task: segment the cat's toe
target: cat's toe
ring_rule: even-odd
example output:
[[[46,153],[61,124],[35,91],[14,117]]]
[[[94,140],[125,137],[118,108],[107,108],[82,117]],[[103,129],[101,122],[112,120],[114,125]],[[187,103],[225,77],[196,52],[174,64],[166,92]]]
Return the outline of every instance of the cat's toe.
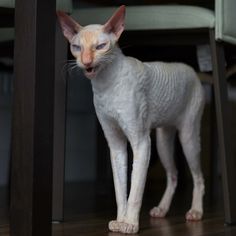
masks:
[[[202,219],[203,213],[200,211],[194,209],[190,209],[186,214],[185,218],[186,218],[187,221],[198,221]]]
[[[116,221],[117,220],[113,220],[109,222],[108,227],[110,231],[115,232],[119,232],[120,230],[120,222]]]
[[[122,222],[120,226],[120,231],[119,231],[120,233],[129,234],[136,234],[139,230],[139,225],[137,224],[133,224]]]
[[[166,216],[167,210],[160,207],[155,207],[150,210],[150,215],[151,217],[160,218],[164,218]]]
[[[139,225],[137,224],[132,224],[123,222],[119,222],[115,220],[111,221],[110,221],[108,226],[110,231],[115,232],[117,232],[127,234],[133,234],[137,233],[139,229]]]

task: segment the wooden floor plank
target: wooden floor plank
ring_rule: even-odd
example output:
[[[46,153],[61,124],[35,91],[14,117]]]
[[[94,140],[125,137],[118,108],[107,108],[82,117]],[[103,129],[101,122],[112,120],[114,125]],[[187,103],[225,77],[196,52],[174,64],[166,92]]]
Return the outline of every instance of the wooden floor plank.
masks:
[[[224,220],[223,216],[218,216],[218,214],[211,213],[207,214],[203,220],[199,222],[185,222],[184,215],[175,216],[171,216],[164,219],[158,219],[150,218],[146,210],[141,217],[141,227],[140,231],[138,235],[143,236],[160,235],[171,236],[182,236],[186,235],[197,236],[202,236],[200,235],[208,236],[212,235],[223,236],[236,235],[236,226],[229,227],[224,225]],[[113,213],[109,213],[105,212],[107,213],[89,214],[78,215],[76,219],[66,222],[59,224],[53,224],[53,236],[76,236],[80,235],[93,236],[120,236],[123,234],[109,232],[107,226],[108,221],[112,218]],[[9,225],[2,225],[0,228],[0,236],[9,236]]]
[[[184,217],[184,213],[178,214],[176,215],[173,211],[170,216],[169,216],[164,219],[158,219],[150,218],[148,214],[148,209],[146,208],[142,213],[141,217],[140,230],[139,235],[142,236],[158,235],[172,236],[172,235],[176,236],[181,235],[181,236],[188,235],[194,236],[203,235],[220,235],[225,236],[232,235],[236,235],[236,227],[228,227],[224,226],[224,220],[222,212],[214,212],[206,213],[202,222],[186,223]],[[113,219],[115,214],[114,209],[110,212],[94,212],[85,214],[85,213],[68,217],[64,223],[58,224],[53,224],[53,236],[79,236],[77,235],[96,236],[101,235],[116,236],[121,235],[109,232],[107,227],[109,220]],[[9,236],[9,226],[5,220],[0,227],[0,236]]]

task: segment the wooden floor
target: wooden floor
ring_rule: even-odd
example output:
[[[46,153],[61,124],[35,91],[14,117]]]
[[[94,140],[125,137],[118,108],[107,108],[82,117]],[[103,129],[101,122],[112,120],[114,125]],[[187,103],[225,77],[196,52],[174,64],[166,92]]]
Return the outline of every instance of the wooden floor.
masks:
[[[236,235],[236,226],[224,226],[223,219],[221,216],[214,215],[208,214],[201,222],[189,223],[185,223],[183,216],[176,216],[168,217],[165,219],[154,219],[150,218],[146,215],[141,217],[141,227],[140,231],[138,235],[143,236],[149,236],[153,235],[162,236],[162,235],[169,236],[202,236],[200,235],[209,236],[215,235],[218,236],[232,236]],[[113,233],[108,231],[107,226],[108,221],[113,217],[108,214],[92,214],[90,215],[81,215],[76,218],[78,219],[71,220],[63,223],[57,224],[53,224],[53,236],[95,236],[117,236],[122,234],[117,233]],[[9,236],[9,225],[2,225],[0,228],[0,236]]]
[[[184,215],[189,207],[191,199],[191,191],[179,190],[174,199],[169,215],[164,219],[158,219],[150,218],[148,214],[150,208],[156,201],[152,200],[160,197],[160,195],[149,197],[148,187],[144,198],[140,221],[141,222],[139,236],[216,236],[232,236],[236,235],[236,226],[224,226],[223,210],[222,207],[223,203],[221,197],[213,200],[206,193],[205,202],[205,212],[204,219],[200,222],[188,223],[190,222],[185,222]],[[52,223],[53,232],[53,236],[118,236],[123,234],[109,232],[107,227],[109,220],[114,219],[115,215],[115,206],[113,197],[110,198],[108,195],[103,195],[97,196],[92,193],[92,187],[86,191],[83,191],[75,186],[70,186],[67,190],[67,194],[65,209],[65,221],[62,223]],[[9,227],[7,217],[7,212],[5,212],[5,220],[3,214],[0,218],[0,236],[9,236]],[[75,188],[80,190],[76,192]]]
[[[188,223],[185,222],[182,216],[177,217],[172,217],[165,219],[152,219],[148,217],[142,217],[141,222],[141,227],[140,231],[138,235],[147,236],[156,235],[175,236],[179,235],[183,236],[188,235],[194,236],[207,235],[216,235],[220,236],[227,235],[236,235],[236,227],[225,227],[223,224],[223,218],[219,217],[210,216],[204,219],[202,222]],[[72,236],[83,235],[89,236],[96,235],[106,236],[105,235],[113,236],[117,236],[122,234],[116,233],[108,232],[107,223],[110,217],[106,216],[89,216],[82,218],[81,216],[80,220],[69,222],[59,225],[53,225],[53,236],[64,236],[68,235]]]

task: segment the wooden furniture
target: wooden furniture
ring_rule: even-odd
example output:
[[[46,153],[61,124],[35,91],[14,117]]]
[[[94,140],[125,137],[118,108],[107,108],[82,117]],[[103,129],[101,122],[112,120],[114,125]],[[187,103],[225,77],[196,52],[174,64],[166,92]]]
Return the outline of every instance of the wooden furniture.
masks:
[[[31,7],[35,10],[33,14],[37,15],[36,11],[43,12],[48,5],[33,3],[24,9],[25,14],[16,9],[16,16],[15,23],[20,25],[21,29],[14,29],[14,16],[15,0],[5,0],[0,2],[0,16],[1,20],[0,31],[0,44],[2,48],[0,56],[12,56],[13,47],[12,46],[15,38],[14,33],[16,33],[16,37],[20,35],[21,39],[20,43],[24,45],[17,47],[18,43],[16,39],[16,45],[15,56],[16,62],[18,54],[22,54],[22,62],[24,57],[25,68],[24,70],[20,68],[19,63],[15,63],[15,71],[17,74],[17,69],[24,73],[30,73],[28,70],[33,69],[38,70],[38,61],[33,65],[30,66],[30,62],[37,60],[29,57],[36,57],[39,52],[45,53],[45,58],[47,53],[47,42],[48,38],[44,35],[41,39],[41,31],[46,28],[47,23],[41,24],[44,19],[43,14],[36,20],[28,19],[34,16],[27,13],[27,9],[29,12]],[[65,72],[62,68],[67,59],[67,44],[62,34],[57,22],[54,28],[54,32],[50,36],[54,41],[52,48],[54,48],[53,54],[55,58],[55,65],[50,65],[55,68],[55,74],[50,76],[55,76],[54,87],[54,93],[51,92],[54,101],[53,114],[53,122],[51,125],[54,127],[53,138],[53,208],[52,217],[53,221],[59,221],[63,220],[64,182],[65,135],[65,119],[66,93]],[[16,161],[15,155],[26,155],[26,153],[18,153],[20,145],[13,142],[13,153],[12,164],[13,168],[11,178],[11,183],[13,184],[11,200],[19,202],[18,194],[16,195],[16,187],[21,184],[20,179],[17,179],[20,166],[18,167],[19,162]],[[16,81],[14,98],[16,96],[14,108],[20,110],[22,116],[29,114],[22,109],[29,109],[24,104],[22,108],[18,103],[23,102],[23,99],[18,98],[20,89],[25,93],[30,89],[30,84],[25,82],[20,83],[19,87],[17,87],[17,79]],[[67,12],[71,12],[72,6],[72,1],[57,0],[55,9],[50,13],[54,16],[48,20],[54,21],[56,20],[55,16],[56,8]],[[15,141],[17,134],[21,131],[15,131],[18,129],[23,129],[22,134],[29,125],[29,124],[18,123],[15,126],[16,120],[20,119],[19,115],[15,110],[13,113],[13,137]],[[23,141],[28,141],[23,134],[22,139],[20,144],[30,147],[29,143],[23,144]],[[26,38],[25,42],[33,48],[28,49],[27,44],[23,44],[24,38]],[[40,45],[40,49],[35,45],[31,45],[34,43]],[[27,97],[24,99],[30,99],[34,102],[33,98]],[[40,68],[40,72],[47,69]],[[27,47],[24,53],[22,48]],[[26,22],[22,25],[23,18]],[[37,31],[37,26],[42,27]],[[26,56],[26,51],[31,55]],[[46,89],[45,94],[42,98],[46,98]],[[36,112],[38,108],[32,108]],[[22,168],[22,173],[26,174],[23,169]],[[23,14],[22,21],[21,20],[21,14]],[[28,74],[30,82],[34,82],[31,80]],[[22,184],[26,184],[23,180]],[[33,156],[29,157],[26,158],[33,158]],[[31,144],[34,145],[35,141]],[[14,151],[16,148],[17,152]],[[29,61],[27,61],[27,56]]]
[[[14,90],[13,123],[12,163],[11,180],[11,209],[10,224],[12,236],[36,236],[38,235],[51,236],[52,198],[52,176],[53,154],[54,94],[55,73],[54,69],[55,65],[55,17],[56,1],[16,0],[15,13],[15,44],[14,65],[15,81]]]
[[[12,170],[11,177],[11,212],[10,223],[12,236],[43,235],[51,235],[52,177],[53,149],[53,115],[54,105],[53,101],[54,91],[54,61],[55,50],[54,46],[55,38],[55,0],[45,3],[41,1],[22,0],[16,1],[15,20],[15,29],[16,33],[15,44],[15,58],[14,71],[15,75],[13,117]],[[46,9],[43,11],[38,9]]]
[[[11,235],[23,236],[34,235],[43,235],[47,236],[51,235],[51,222],[52,218],[58,221],[63,219],[64,171],[65,115],[66,93],[65,75],[61,69],[67,59],[67,45],[56,22],[56,7],[67,12],[71,9],[72,5],[71,1],[57,0],[52,1],[10,0],[5,0],[0,2],[1,30],[0,42],[6,42],[15,39],[14,66],[15,79],[14,86],[14,97],[12,131],[12,158],[11,181],[11,217],[10,221],[11,229]],[[14,7],[15,8],[15,25],[14,23]],[[52,196],[53,198],[53,213],[52,210]],[[15,26],[15,38],[13,28]]]

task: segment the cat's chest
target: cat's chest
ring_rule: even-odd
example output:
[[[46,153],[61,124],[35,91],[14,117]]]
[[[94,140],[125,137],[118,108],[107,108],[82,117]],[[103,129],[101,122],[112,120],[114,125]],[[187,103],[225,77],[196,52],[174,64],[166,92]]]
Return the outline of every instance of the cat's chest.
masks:
[[[118,120],[126,114],[127,114],[128,110],[130,110],[130,105],[134,99],[132,97],[134,96],[130,93],[125,92],[127,91],[122,91],[122,89],[113,89],[115,90],[108,92],[110,93],[102,94],[98,94],[94,95],[94,103],[97,113],[99,113],[103,115],[101,116],[106,116],[107,118],[114,119]]]
[[[117,74],[119,75],[112,77],[111,75],[108,80],[103,83],[104,86],[107,81],[108,85],[103,87],[103,88],[98,90],[94,89],[94,102],[96,110],[108,116],[115,118],[126,115],[125,114],[133,112],[139,103],[137,102],[138,98],[137,97],[138,93],[141,97],[140,92],[139,93],[140,88],[136,82],[136,79],[132,72],[124,70]],[[110,85],[109,81],[113,81]]]
[[[139,86],[130,84],[121,83],[121,86],[114,86],[113,89],[108,92],[98,94],[94,94],[94,103],[97,115],[98,115],[100,122],[108,124],[117,126],[123,130],[127,135],[131,133],[135,130],[140,129],[146,125],[148,126],[147,117],[148,110],[147,101],[145,94],[140,88]]]

